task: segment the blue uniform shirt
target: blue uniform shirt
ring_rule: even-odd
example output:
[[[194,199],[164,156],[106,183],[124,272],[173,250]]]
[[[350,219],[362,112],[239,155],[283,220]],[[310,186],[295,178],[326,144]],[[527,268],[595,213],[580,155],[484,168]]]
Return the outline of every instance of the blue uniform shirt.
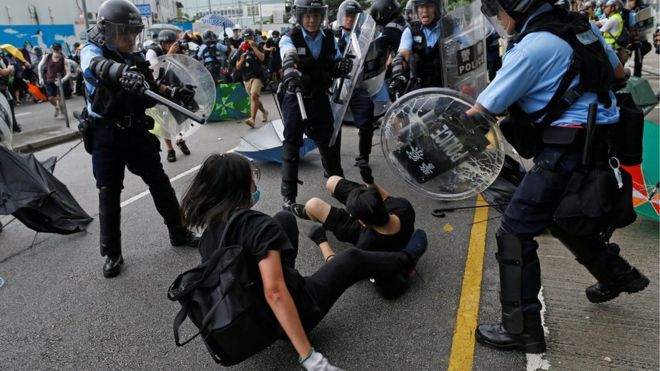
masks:
[[[319,30],[314,38],[303,28],[301,27],[302,32],[307,46],[310,50],[314,59],[318,59],[319,58],[322,46],[322,41],[324,34],[324,30]],[[300,51],[297,51],[291,39],[288,35],[284,35],[280,41],[280,55],[283,61],[287,52],[294,50],[298,54],[301,54]],[[336,60],[338,60],[342,57],[335,41]]]
[[[433,47],[437,43],[440,36],[440,27],[441,22],[437,21],[435,25],[431,28],[424,26],[423,25],[421,29],[423,33],[426,40],[427,47]],[[413,48],[413,38],[412,33],[410,27],[406,27],[403,31],[398,49],[399,53],[403,48],[411,52]]]
[[[540,110],[546,106],[557,89],[563,76],[568,69],[573,51],[569,44],[560,38],[548,32],[536,32],[526,36],[523,40],[505,53],[502,59],[502,67],[497,73],[495,78],[477,98],[477,102],[489,111],[496,114],[503,112],[512,104],[517,102],[525,112],[530,113]],[[567,126],[586,123],[589,104],[597,101],[597,95],[593,93],[585,93],[557,120],[551,126]],[[613,124],[619,121],[619,115],[614,94],[610,92],[612,104],[608,109],[599,103],[597,114],[597,124]],[[597,28],[592,25],[592,30],[594,34],[605,48],[610,63],[614,69],[619,63],[615,53],[605,42]],[[536,11],[530,18],[552,9],[551,5],[545,4]],[[577,75],[570,87],[576,86],[580,80]],[[527,22],[522,29],[526,28]]]
[[[226,53],[228,49],[226,46],[220,43],[216,43],[215,46],[216,50],[220,53]],[[204,57],[204,52],[208,46],[208,45],[204,44],[199,47],[197,54],[197,57],[201,59]],[[203,62],[205,65],[210,63],[212,62],[212,58],[210,54],[205,58],[204,58]]]

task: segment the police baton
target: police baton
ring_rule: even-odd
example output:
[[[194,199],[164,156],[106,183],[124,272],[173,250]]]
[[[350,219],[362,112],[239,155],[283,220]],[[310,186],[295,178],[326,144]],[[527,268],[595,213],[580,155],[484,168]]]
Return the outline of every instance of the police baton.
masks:
[[[590,103],[588,110],[587,122],[585,126],[585,139],[582,156],[582,165],[588,165],[591,163],[592,151],[592,142],[596,127],[597,109],[597,103]]]
[[[144,95],[167,107],[176,111],[197,122],[201,124],[205,124],[205,118],[189,110],[184,107],[173,102],[167,99],[148,89],[144,89]]]
[[[296,94],[301,115],[303,121],[307,121],[308,120],[307,115],[304,104],[303,98],[301,92],[297,91]]]

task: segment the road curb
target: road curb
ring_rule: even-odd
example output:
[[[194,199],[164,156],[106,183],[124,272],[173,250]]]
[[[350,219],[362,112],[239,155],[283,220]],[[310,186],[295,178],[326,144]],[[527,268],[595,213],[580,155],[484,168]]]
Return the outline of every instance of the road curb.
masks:
[[[19,152],[33,152],[60,144],[80,138],[81,136],[80,132],[72,130],[73,131],[58,134],[42,139],[30,141],[27,142],[14,147],[14,151]]]

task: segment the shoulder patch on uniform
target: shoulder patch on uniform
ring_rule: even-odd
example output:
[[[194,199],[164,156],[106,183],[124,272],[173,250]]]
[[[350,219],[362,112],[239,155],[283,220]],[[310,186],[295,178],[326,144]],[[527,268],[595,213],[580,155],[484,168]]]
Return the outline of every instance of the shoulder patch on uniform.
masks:
[[[592,30],[588,30],[581,33],[577,34],[576,33],[576,37],[582,44],[587,45],[598,41],[598,37],[596,36]]]
[[[422,36],[414,36],[413,39],[413,41],[417,43],[421,43],[422,41]]]
[[[306,55],[306,48],[297,48],[297,54],[300,55]]]

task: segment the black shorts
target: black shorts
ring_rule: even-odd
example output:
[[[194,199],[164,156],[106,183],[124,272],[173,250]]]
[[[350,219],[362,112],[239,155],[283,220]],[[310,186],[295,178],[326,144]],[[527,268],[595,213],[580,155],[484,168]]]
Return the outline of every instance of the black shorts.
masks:
[[[360,234],[365,228],[359,223],[357,219],[350,215],[346,210],[341,208],[332,207],[324,224],[324,228],[332,232],[336,236],[339,241],[355,244],[358,242]],[[336,185],[333,197],[345,205],[350,193],[356,189],[365,188],[365,186],[342,178]]]
[[[57,84],[53,82],[46,82],[45,89],[46,87],[46,92],[48,97],[58,97],[59,95],[59,88]]]

